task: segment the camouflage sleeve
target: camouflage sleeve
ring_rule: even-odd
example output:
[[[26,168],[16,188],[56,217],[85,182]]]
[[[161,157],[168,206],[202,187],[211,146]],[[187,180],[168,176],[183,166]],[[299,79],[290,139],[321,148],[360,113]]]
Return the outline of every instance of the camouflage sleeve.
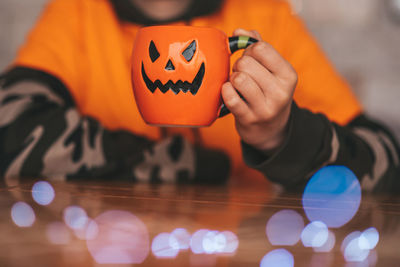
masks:
[[[93,179],[141,181],[146,182],[210,182],[217,183],[225,181],[229,172],[229,161],[223,152],[207,150],[192,145],[180,136],[168,137],[158,143],[125,131],[111,131],[106,129],[97,121],[92,118],[80,115],[66,87],[56,78],[46,73],[36,70],[18,67],[1,76],[0,91],[0,175],[8,186],[15,184],[22,178],[43,177],[51,179]],[[216,159],[214,164],[209,165],[203,160],[211,157]]]
[[[271,180],[282,185],[288,189],[297,190],[303,189],[309,178],[323,166],[332,165],[340,165],[345,166],[352,170],[359,179],[364,191],[400,193],[400,170],[399,159],[400,151],[399,146],[391,132],[379,123],[372,120],[365,115],[360,115],[347,125],[341,126],[331,122],[323,114],[315,114],[305,109],[299,108],[294,102],[291,115],[288,135],[282,147],[272,155],[268,155],[264,152],[258,151],[246,144],[242,144],[245,161],[252,167],[261,171]]]

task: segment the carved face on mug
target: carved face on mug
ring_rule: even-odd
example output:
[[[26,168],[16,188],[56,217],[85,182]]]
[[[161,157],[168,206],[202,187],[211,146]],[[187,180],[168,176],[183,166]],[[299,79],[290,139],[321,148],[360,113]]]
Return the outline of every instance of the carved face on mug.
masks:
[[[167,62],[163,70],[160,66],[147,67],[147,69],[151,69],[158,74],[154,79],[149,78],[146,72],[146,68],[143,61],[142,64],[141,71],[143,80],[150,92],[154,93],[157,89],[166,94],[170,89],[174,94],[185,93],[191,93],[192,95],[196,95],[203,82],[205,71],[205,63],[203,62],[199,64],[196,58],[199,53],[197,51],[197,41],[193,40],[187,45],[182,46],[182,50],[179,56],[170,55],[168,50],[166,51],[160,51],[167,55]],[[158,64],[157,60],[161,57],[161,55],[156,45],[153,41],[150,41],[149,48],[149,57],[152,63],[157,65]],[[174,76],[177,80],[173,81],[171,78]],[[175,65],[181,69],[181,71],[176,69]],[[164,84],[162,80],[169,80]],[[175,73],[179,73],[176,75],[172,75]],[[161,62],[162,67],[164,62]]]
[[[161,117],[168,118],[169,121],[185,121],[185,117],[190,116],[185,123],[190,124],[196,116],[205,121],[200,117],[215,117],[221,102],[221,86],[228,79],[229,61],[229,54],[226,36],[219,31],[204,31],[200,27],[196,33],[186,31],[175,27],[173,31],[168,31],[168,26],[162,31],[154,32],[150,26],[148,31],[144,30],[138,34],[132,56],[132,81],[135,91],[135,99],[144,118],[156,118],[145,122],[158,125],[157,120]],[[201,122],[204,124],[209,122]]]

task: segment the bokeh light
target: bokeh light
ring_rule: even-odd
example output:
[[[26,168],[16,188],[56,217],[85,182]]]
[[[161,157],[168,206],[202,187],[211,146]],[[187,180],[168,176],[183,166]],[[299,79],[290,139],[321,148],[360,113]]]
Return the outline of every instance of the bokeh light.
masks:
[[[377,254],[376,250],[370,250],[369,253],[368,257],[365,260],[361,261],[346,261],[344,267],[372,267],[376,266],[378,258],[377,259]]]
[[[94,239],[96,236],[98,232],[98,227],[96,222],[95,221],[88,218],[83,226],[73,229],[74,234],[78,239],[83,240]]]
[[[190,241],[190,248],[194,254],[223,254],[230,255],[235,253],[239,245],[239,240],[235,233],[228,231],[223,231],[221,232],[213,230],[204,229],[200,229],[193,234]]]
[[[224,231],[219,234],[225,236],[226,244],[221,253],[230,254],[231,254],[235,253],[239,245],[239,241],[237,235],[230,231]]]
[[[277,249],[272,251],[271,251],[265,255],[262,259],[260,263],[260,267],[293,267],[294,265],[294,259],[291,253],[285,249]]]
[[[304,229],[301,234],[301,238],[302,242],[305,247],[312,247],[314,248],[323,246],[327,241],[329,232],[327,227],[323,222],[319,221],[314,221],[310,223],[304,228]]]
[[[360,247],[360,243],[359,239],[361,235],[361,232],[357,231],[350,234],[343,240],[341,248],[342,251],[345,259],[348,262],[362,262],[367,259],[368,255],[369,255],[370,251],[369,249],[364,249]]]
[[[371,227],[362,232],[362,233],[359,238],[359,245],[361,249],[367,249],[371,250],[375,248],[379,240],[379,234],[377,230],[375,228]]]
[[[159,233],[153,240],[151,248],[153,255],[158,258],[174,258],[178,255],[179,251],[179,244],[177,239],[169,233]]]
[[[67,244],[70,242],[71,236],[70,232],[68,228],[64,223],[60,222],[52,222],[46,226],[46,236],[49,241],[53,244],[58,244],[62,245]]]
[[[70,206],[65,208],[63,214],[65,223],[68,227],[72,229],[74,234],[78,239],[83,240],[94,239],[97,233],[98,229],[97,223],[88,217],[87,213],[82,207],[76,206]]]
[[[315,247],[313,248],[315,252],[330,252],[334,247],[336,242],[336,238],[333,232],[332,231],[328,231],[328,235],[327,239],[325,243],[319,247]]]
[[[85,240],[92,240],[96,238],[99,232],[99,228],[95,220],[89,220],[89,224],[88,222],[85,233]]]
[[[24,202],[17,202],[12,206],[11,213],[11,217],[13,221],[17,226],[22,227],[31,227],[35,221],[36,217],[34,212],[31,206]]]
[[[266,234],[271,244],[274,245],[290,246],[295,245],[299,241],[301,233],[304,227],[304,221],[301,215],[295,211],[291,210],[281,210],[273,215],[269,220],[266,227]]]
[[[360,248],[359,243],[357,242],[359,242],[358,238],[351,240],[347,246],[346,247],[344,253],[344,257],[346,261],[351,262],[362,262],[368,257],[370,250]]]
[[[217,253],[221,253],[224,249],[226,245],[226,237],[218,232],[219,231],[209,231],[204,237],[202,242],[205,253],[210,254]]]
[[[103,213],[94,219],[97,225],[93,231],[96,232],[95,237],[86,241],[87,246],[90,253],[96,262],[100,264],[139,264],[143,262],[149,254],[150,248],[150,243],[148,231],[144,223],[134,215],[126,211],[111,210]],[[89,224],[87,233],[91,227],[92,223]]]
[[[48,205],[53,201],[55,196],[55,192],[53,188],[48,182],[44,181],[39,181],[34,184],[32,188],[32,196],[35,201],[39,204],[44,206]]]
[[[69,228],[76,230],[84,230],[87,225],[89,219],[85,210],[82,208],[78,206],[70,206],[66,208],[65,208],[63,212],[64,221]]]
[[[351,233],[346,236],[342,242],[341,247],[341,249],[342,253],[343,253],[346,247],[350,242],[352,240],[358,238],[361,234],[361,232],[359,231],[355,231]]]
[[[178,247],[180,250],[184,250],[189,249],[190,245],[191,234],[185,229],[183,228],[177,228],[171,232],[171,246],[174,246],[174,243],[173,243],[176,239]]]
[[[194,254],[200,254],[205,253],[205,251],[203,245],[203,240],[205,236],[209,231],[210,230],[205,229],[201,229],[193,233],[190,244],[190,247],[191,249]]]
[[[352,219],[358,210],[361,199],[361,189],[359,181],[352,171],[346,167],[342,166],[328,166],[321,169],[311,178],[306,187],[303,196],[303,206],[307,216],[310,221],[322,221],[330,228],[334,228],[341,227]]]

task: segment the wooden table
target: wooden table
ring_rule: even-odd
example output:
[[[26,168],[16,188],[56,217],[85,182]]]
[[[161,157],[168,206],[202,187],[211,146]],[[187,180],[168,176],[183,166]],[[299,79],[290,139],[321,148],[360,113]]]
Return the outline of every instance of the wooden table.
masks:
[[[96,257],[107,259],[107,253],[112,253],[111,257],[122,259],[117,250],[125,245],[138,247],[132,251],[127,250],[123,253],[137,254],[135,260],[142,261],[141,266],[259,266],[262,259],[267,253],[277,249],[284,249],[293,255],[294,266],[368,266],[368,262],[376,262],[376,266],[400,266],[400,233],[399,229],[400,209],[399,199],[395,197],[363,195],[363,200],[357,214],[349,223],[338,229],[330,229],[336,238],[336,244],[330,252],[316,252],[311,248],[304,246],[301,240],[292,246],[273,246],[266,235],[266,225],[271,216],[282,210],[291,210],[303,217],[305,225],[309,223],[302,207],[301,194],[277,194],[268,183],[234,183],[224,186],[195,186],[155,185],[126,183],[50,182],[55,192],[55,199],[47,206],[37,204],[32,197],[32,187],[35,181],[31,181],[12,187],[0,189],[0,266],[114,266],[115,263],[103,264],[97,263],[94,258],[94,250],[102,245],[114,246],[114,250],[99,252]],[[212,230],[208,241],[213,240],[218,233],[229,230],[238,237],[238,246],[234,253],[222,253],[215,244],[214,250],[196,254],[189,249],[179,251],[174,246],[176,257],[169,258],[158,258],[153,254],[162,252],[163,248],[159,248],[158,252],[152,252],[151,246],[155,237],[161,233],[169,233],[178,228],[185,228],[191,235],[200,229]],[[362,231],[373,226],[379,231],[380,239],[375,249],[371,250],[367,259],[363,263],[346,262],[340,247],[344,238],[353,231]],[[90,219],[97,219],[93,225],[97,227],[92,235],[85,235],[90,221],[88,220],[80,232],[67,227],[64,223],[65,209],[70,206],[82,207]],[[23,202],[31,205],[36,219],[31,227],[18,227],[12,219],[11,212],[13,205],[18,202]],[[110,232],[102,241],[96,240],[104,225],[119,228]],[[233,246],[236,240],[228,240]],[[117,266],[133,266],[126,263]],[[137,241],[135,235],[140,237]]]

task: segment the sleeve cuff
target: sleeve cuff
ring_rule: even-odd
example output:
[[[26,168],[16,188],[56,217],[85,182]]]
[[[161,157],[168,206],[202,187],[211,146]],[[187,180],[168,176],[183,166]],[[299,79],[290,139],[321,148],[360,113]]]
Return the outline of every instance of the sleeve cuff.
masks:
[[[319,167],[330,157],[332,133],[331,124],[327,118],[321,114],[315,114],[305,109],[301,109],[293,102],[289,124],[288,134],[282,145],[271,155],[263,151],[260,151],[242,141],[242,152],[245,163],[250,167],[260,171],[270,180],[288,187],[297,186],[309,176],[311,172]]]

